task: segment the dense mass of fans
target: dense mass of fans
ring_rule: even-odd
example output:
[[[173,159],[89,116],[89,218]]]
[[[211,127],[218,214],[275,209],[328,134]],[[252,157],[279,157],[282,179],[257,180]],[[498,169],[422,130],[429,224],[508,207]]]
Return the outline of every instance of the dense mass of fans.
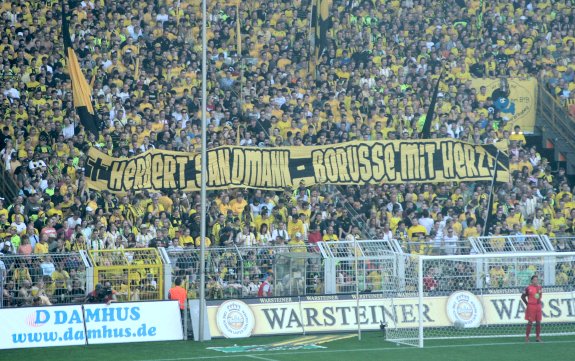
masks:
[[[486,224],[489,183],[373,185],[341,187],[301,185],[283,192],[237,189],[209,193],[207,247],[298,245],[357,238],[398,239],[408,253],[432,254],[469,252],[455,245],[466,238],[483,234],[504,235],[542,234],[557,237],[557,250],[575,250],[568,236],[575,231],[575,203],[564,169],[555,170],[533,147],[527,147],[523,132],[498,111],[488,93],[471,88],[472,77],[540,77],[569,106],[575,97],[574,7],[569,0],[478,1],[436,0],[352,1],[334,0],[331,6],[328,44],[316,63],[310,43],[311,1],[248,1],[239,2],[239,7],[219,1],[209,2],[208,35],[208,146],[237,145],[263,147],[331,144],[353,140],[418,139],[438,74],[445,69],[432,128],[432,137],[451,137],[477,144],[509,142],[512,180],[496,188],[493,223]],[[178,191],[153,194],[128,192],[125,196],[89,191],[84,178],[84,153],[93,146],[112,156],[131,156],[153,148],[197,153],[200,146],[201,2],[193,0],[121,1],[86,0],[70,1],[65,8],[71,15],[73,46],[92,87],[95,109],[103,124],[99,138],[85,132],[74,109],[61,34],[61,17],[59,1],[12,0],[1,3],[0,77],[0,153],[3,168],[13,176],[20,193],[13,201],[0,200],[1,258],[9,278],[4,289],[4,305],[69,302],[85,295],[81,263],[69,251],[163,247],[175,252],[199,247],[199,194]],[[247,274],[226,275],[226,282],[242,284],[250,293],[271,266],[253,251],[253,266]],[[222,271],[212,272],[209,286],[217,296],[221,287]],[[237,53],[236,21],[240,21],[242,53]],[[29,255],[15,261],[9,255]]]

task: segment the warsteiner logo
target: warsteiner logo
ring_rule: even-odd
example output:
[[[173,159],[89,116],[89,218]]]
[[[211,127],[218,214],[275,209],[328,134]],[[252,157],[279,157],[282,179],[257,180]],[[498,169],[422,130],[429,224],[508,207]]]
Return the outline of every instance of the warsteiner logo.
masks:
[[[217,325],[222,335],[228,338],[242,338],[251,336],[253,330],[255,326],[255,318],[253,312],[247,304],[238,300],[232,300],[222,303],[218,309],[216,316]]]
[[[483,315],[483,308],[481,302],[473,293],[466,291],[457,291],[450,295],[447,301],[447,315],[452,324],[456,324],[463,323],[465,328],[472,328],[480,326]]]

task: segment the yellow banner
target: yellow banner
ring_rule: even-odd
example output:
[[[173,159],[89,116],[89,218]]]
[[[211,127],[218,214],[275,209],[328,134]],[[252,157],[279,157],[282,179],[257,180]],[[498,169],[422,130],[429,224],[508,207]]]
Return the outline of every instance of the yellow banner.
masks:
[[[390,298],[377,294],[361,294],[360,299],[359,312],[356,313],[357,302],[354,296],[310,296],[299,298],[265,298],[245,300],[208,301],[207,313],[211,336],[216,337],[238,338],[256,335],[291,334],[322,332],[326,333],[357,330],[358,321],[363,330],[378,330],[381,322],[387,323],[388,328],[417,328],[419,320],[419,298]],[[423,317],[424,327],[450,327],[457,323],[461,324],[463,328],[474,328],[486,326],[524,324],[525,306],[520,298],[520,294],[476,295],[466,291],[457,291],[448,296],[428,297],[423,298]],[[543,320],[546,324],[575,322],[575,301],[572,294],[568,292],[545,293],[543,305]]]
[[[486,78],[478,79],[476,78],[471,80],[473,89],[474,87],[481,98],[483,96],[491,97],[494,102],[494,107],[503,118],[507,118],[510,126],[511,131],[515,125],[519,125],[523,132],[532,133],[534,130],[536,115],[536,99],[537,81],[535,78],[523,79],[514,78],[500,79],[492,79]],[[485,87],[485,94],[480,94],[482,85]]]
[[[490,145],[478,146],[451,139],[435,140],[368,142],[352,142],[328,146],[272,148],[240,147],[221,147],[208,151],[207,187],[211,190],[244,187],[277,190],[296,187],[303,181],[306,186],[326,183],[343,185],[350,184],[374,184],[383,183],[398,184],[408,182],[435,183],[450,181],[487,181],[492,180],[497,147]],[[136,191],[181,190],[192,191],[200,189],[201,163],[199,154],[153,150],[131,158],[113,158],[92,147],[89,151],[85,171],[88,187],[100,191],[106,190],[116,193],[124,193],[130,190]],[[501,152],[498,159],[497,181],[507,182],[509,178],[507,154]]]

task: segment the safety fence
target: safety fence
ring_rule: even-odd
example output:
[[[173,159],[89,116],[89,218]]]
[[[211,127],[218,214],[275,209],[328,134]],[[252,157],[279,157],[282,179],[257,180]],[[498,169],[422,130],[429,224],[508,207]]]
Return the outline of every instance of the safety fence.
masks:
[[[407,291],[405,275],[414,267],[412,258],[417,256],[485,254],[539,252],[551,260],[561,252],[572,251],[575,241],[572,237],[518,236],[473,237],[452,243],[420,242],[406,242],[394,239],[328,242],[313,244],[215,248],[207,248],[205,256],[206,299],[219,300],[256,297],[264,280],[271,286],[264,295],[277,297],[346,294],[357,292],[388,292],[400,289]],[[169,290],[177,277],[181,278],[191,300],[199,297],[200,261],[200,250],[195,248],[172,249],[148,248],[23,255],[5,255],[0,258],[0,284],[3,291],[0,299],[2,307],[16,307],[82,303],[98,283],[113,289],[116,301],[130,302],[167,299]],[[547,275],[546,284],[555,284],[555,263],[542,262],[548,269],[539,271]],[[509,284],[520,284],[510,276]]]

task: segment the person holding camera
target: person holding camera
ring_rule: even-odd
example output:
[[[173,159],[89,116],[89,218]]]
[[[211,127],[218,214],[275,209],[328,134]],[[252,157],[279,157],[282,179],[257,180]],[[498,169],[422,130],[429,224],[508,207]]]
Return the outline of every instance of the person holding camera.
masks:
[[[117,302],[115,290],[114,292],[110,283],[111,282],[107,282],[103,285],[98,283],[95,287],[95,290],[89,293],[86,297],[86,303],[105,303],[108,305],[113,302]]]

